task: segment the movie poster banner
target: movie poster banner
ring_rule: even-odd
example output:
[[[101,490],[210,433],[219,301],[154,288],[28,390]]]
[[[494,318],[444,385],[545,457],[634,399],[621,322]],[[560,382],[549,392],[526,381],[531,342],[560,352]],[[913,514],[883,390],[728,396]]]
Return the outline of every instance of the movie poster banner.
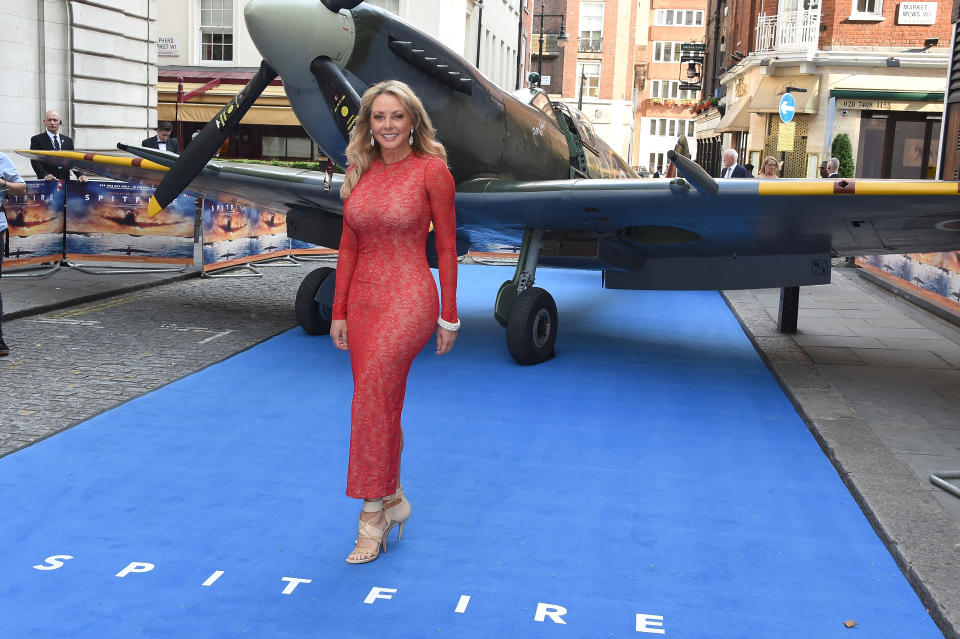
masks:
[[[193,196],[183,194],[151,219],[148,215],[148,203],[154,191],[153,186],[116,182],[89,182],[71,182],[67,195],[66,232],[66,258],[74,260],[190,264],[194,261],[194,235],[196,200]]]
[[[263,211],[239,204],[205,198],[203,202],[203,220],[202,231],[204,272],[231,267],[255,261],[290,255],[289,241],[286,234],[286,217],[282,214]]]
[[[4,259],[4,268],[33,265],[48,262],[60,262],[63,257],[64,212],[65,196],[63,182],[59,181],[30,180],[26,182],[27,190],[25,195],[17,197],[7,197],[5,205],[10,237],[10,257]]]
[[[877,255],[858,258],[857,263],[875,268],[889,276],[901,279],[911,286],[942,297],[951,305],[960,310],[960,252],[950,252],[946,253],[929,253],[894,255]]]
[[[337,250],[316,245],[292,238],[290,238],[291,249],[294,256],[301,255],[337,255]]]

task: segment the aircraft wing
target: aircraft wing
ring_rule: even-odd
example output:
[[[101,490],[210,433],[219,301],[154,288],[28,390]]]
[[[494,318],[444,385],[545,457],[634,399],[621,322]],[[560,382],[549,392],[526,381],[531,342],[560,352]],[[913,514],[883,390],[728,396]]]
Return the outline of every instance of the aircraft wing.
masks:
[[[878,180],[718,180],[715,195],[701,193],[684,180],[594,179],[529,182],[482,179],[458,184],[457,204],[459,225],[472,235],[494,238],[498,231],[502,240],[519,237],[525,227],[564,232],[567,239],[612,236],[622,243],[622,248],[645,258],[811,254],[824,253],[834,256],[947,251],[960,249],[960,189],[957,182]]]
[[[242,201],[266,211],[285,213],[292,210],[339,214],[343,211],[338,192],[344,176],[336,173],[331,181],[324,172],[242,163],[211,161],[190,184],[189,191],[226,202]],[[176,155],[142,147],[128,146],[127,149],[142,157],[131,157],[126,155],[68,151],[17,151],[22,156],[43,161],[55,156],[59,164],[109,178],[142,184],[157,185],[177,159]]]
[[[519,246],[525,228],[543,229],[556,254],[544,253],[544,262],[583,268],[635,270],[651,260],[684,257],[733,257],[824,254],[834,256],[948,251],[960,249],[960,189],[955,182],[879,180],[717,180],[715,192],[700,192],[684,179],[590,179],[523,181],[481,178],[461,182],[457,188],[458,237],[465,243],[480,249],[496,246]],[[338,230],[329,226],[333,217],[343,214],[338,192],[343,176],[336,173],[331,181],[322,172],[211,160],[190,185],[189,190],[224,201],[241,200],[265,210],[292,214],[305,228],[299,239],[331,247]],[[54,156],[64,165],[120,180],[157,184],[177,156],[140,147],[127,147],[143,157],[73,152],[19,151],[34,160]],[[310,237],[314,218],[323,218],[325,238]]]

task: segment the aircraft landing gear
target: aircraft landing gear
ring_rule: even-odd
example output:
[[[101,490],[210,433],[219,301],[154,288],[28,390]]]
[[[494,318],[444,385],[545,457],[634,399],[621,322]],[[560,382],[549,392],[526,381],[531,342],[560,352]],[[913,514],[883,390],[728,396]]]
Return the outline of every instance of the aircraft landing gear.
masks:
[[[524,365],[539,364],[553,357],[558,325],[558,315],[555,301],[546,290],[532,286],[534,280],[543,234],[542,230],[526,229],[516,270],[513,280],[505,281],[499,289],[495,304],[494,315],[498,322],[507,329],[506,334],[508,350],[517,363]]]
[[[332,309],[336,276],[334,268],[323,267],[314,270],[306,276],[299,286],[295,301],[295,313],[298,322],[305,332],[312,335],[329,334],[332,317]]]

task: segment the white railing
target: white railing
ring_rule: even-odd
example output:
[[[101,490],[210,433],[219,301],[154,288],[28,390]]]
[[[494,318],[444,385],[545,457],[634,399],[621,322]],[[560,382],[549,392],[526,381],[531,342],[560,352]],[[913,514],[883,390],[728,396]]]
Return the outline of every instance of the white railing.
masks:
[[[800,51],[813,50],[817,48],[819,33],[820,11],[817,9],[784,12],[774,15],[767,15],[761,14],[758,19],[757,27],[756,52],[761,53],[767,53],[779,51]]]

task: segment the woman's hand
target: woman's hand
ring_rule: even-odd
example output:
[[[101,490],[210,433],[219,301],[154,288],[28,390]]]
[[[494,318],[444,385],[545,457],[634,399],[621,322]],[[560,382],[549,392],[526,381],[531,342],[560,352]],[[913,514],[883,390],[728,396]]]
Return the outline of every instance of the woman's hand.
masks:
[[[437,326],[437,347],[436,354],[441,355],[450,351],[453,347],[457,337],[457,331],[451,331]]]
[[[332,320],[331,323],[330,335],[334,345],[338,350],[348,351],[347,328],[347,322],[343,319],[336,320]]]

